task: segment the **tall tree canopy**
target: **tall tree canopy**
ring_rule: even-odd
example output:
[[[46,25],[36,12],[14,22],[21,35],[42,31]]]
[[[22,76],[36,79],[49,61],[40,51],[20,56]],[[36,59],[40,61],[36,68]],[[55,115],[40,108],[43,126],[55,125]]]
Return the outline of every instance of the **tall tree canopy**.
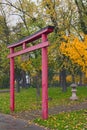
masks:
[[[64,55],[62,51],[59,49],[61,45],[64,41],[66,42],[65,36],[68,36],[72,38],[72,34],[78,36],[82,41],[83,39],[82,33],[87,34],[87,4],[86,0],[39,0],[35,2],[31,0],[17,0],[14,2],[10,0],[0,0],[0,22],[1,20],[0,29],[0,41],[3,45],[1,49],[2,49],[3,52],[6,48],[6,45],[12,43],[32,34],[38,30],[48,25],[53,25],[55,28],[54,33],[49,36],[49,38],[51,42],[51,44],[48,51],[49,57],[49,73],[53,75],[51,76],[50,77],[52,80],[55,73],[60,73],[60,76],[63,76],[63,79],[60,81],[65,81],[66,76],[69,71],[70,71],[70,67],[72,64],[72,59],[68,59],[67,55]],[[40,68],[41,62],[39,65],[38,61],[40,61],[41,57],[40,58],[41,53],[39,50],[37,54],[37,51],[32,54],[30,54],[30,60],[25,62],[20,61],[21,58],[16,59],[16,71],[19,72],[20,68],[21,70],[30,72],[31,74],[34,72],[40,72],[41,70],[41,66]],[[34,42],[29,45],[31,46],[41,41],[36,41],[34,44]],[[17,19],[14,23],[12,20],[13,17]],[[5,63],[6,61],[6,56],[4,61]],[[1,60],[1,55],[0,58]]]

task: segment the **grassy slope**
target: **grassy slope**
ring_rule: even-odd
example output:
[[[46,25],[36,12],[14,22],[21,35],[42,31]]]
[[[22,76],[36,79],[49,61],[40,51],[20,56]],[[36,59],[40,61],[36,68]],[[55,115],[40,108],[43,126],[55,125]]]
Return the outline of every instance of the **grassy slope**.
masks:
[[[84,99],[87,99],[87,87],[81,87],[77,88],[77,94],[79,98],[79,99],[80,100],[76,101],[73,102],[69,100],[69,99],[71,95],[71,91],[70,87],[66,93],[62,93],[60,88],[49,88],[49,97],[53,99],[51,100],[49,100],[49,107],[50,107],[58,105],[66,105],[75,104],[86,100]],[[28,110],[41,108],[41,96],[38,101],[37,103],[36,89],[34,88],[28,88],[30,89],[23,90],[22,89],[20,93],[16,93],[15,95],[15,99],[16,103],[15,102],[16,107],[15,112],[24,111]],[[9,93],[0,93],[0,112],[7,113],[11,112],[10,111],[9,108],[10,104],[9,100],[10,98]]]

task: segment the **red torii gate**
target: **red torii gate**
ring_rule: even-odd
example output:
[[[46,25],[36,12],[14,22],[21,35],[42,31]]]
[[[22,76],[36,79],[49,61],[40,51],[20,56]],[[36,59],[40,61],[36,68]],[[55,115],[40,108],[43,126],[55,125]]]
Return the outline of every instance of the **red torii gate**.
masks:
[[[47,119],[48,117],[48,63],[47,48],[49,45],[48,38],[47,40],[47,35],[52,32],[53,32],[54,27],[52,26],[48,26],[44,28],[32,35],[28,37],[26,37],[22,40],[21,40],[18,42],[14,44],[9,45],[8,47],[10,50],[10,55],[9,53],[8,58],[10,58],[10,107],[11,111],[14,111],[15,107],[14,88],[14,84],[15,86],[14,82],[15,78],[14,80],[14,57],[18,56],[19,55],[24,54],[28,52],[29,52],[42,48],[42,117],[43,119]],[[25,46],[29,43],[38,39],[41,38],[42,40],[42,42],[36,45],[29,47]],[[18,46],[22,46],[22,50],[20,50],[16,52],[15,51],[14,49],[17,47],[20,47]]]

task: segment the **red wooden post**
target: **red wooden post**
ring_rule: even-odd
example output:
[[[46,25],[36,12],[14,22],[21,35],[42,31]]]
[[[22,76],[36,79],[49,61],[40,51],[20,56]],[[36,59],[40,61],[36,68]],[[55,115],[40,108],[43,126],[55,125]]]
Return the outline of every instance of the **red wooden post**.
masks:
[[[26,43],[24,41],[23,45],[23,49],[26,49]]]
[[[11,57],[10,60],[10,107],[11,111],[14,111],[14,57]],[[10,48],[10,54],[14,53],[14,48]]]
[[[48,117],[48,61],[47,52],[47,48],[49,44],[47,39],[47,35],[52,32],[53,32],[54,27],[50,26],[49,26],[47,27],[46,27],[34,34],[28,37],[27,37],[16,43],[8,46],[8,47],[10,50],[10,55],[9,53],[8,58],[10,58],[10,107],[11,111],[14,111],[15,106],[13,105],[15,105],[14,102],[14,57],[18,56],[19,55],[25,54],[25,53],[29,52],[39,49],[43,48],[42,49],[42,117],[43,119],[47,119]],[[40,38],[42,38],[42,43],[40,43],[36,45],[28,47],[26,45],[31,42],[36,40]],[[13,52],[15,51],[13,50],[17,47],[20,47],[18,46],[22,46],[22,49],[18,51]]]
[[[48,118],[48,62],[47,51],[47,47],[43,47],[45,48],[42,48],[42,117],[44,120]],[[46,34],[42,34],[42,43],[46,41],[47,41],[47,35]]]

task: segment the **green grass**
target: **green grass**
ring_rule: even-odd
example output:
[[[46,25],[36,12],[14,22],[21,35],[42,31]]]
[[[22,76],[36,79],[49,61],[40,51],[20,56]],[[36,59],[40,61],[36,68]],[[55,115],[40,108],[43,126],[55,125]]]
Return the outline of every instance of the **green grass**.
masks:
[[[49,97],[53,98],[52,99],[52,101],[49,101],[49,107],[52,107],[58,105],[68,105],[77,104],[81,102],[83,102],[87,100],[87,87],[79,87],[77,88],[77,92],[78,100],[76,101],[70,101],[70,98],[72,94],[71,92],[71,88],[68,88],[67,92],[62,92],[60,88],[49,88]]]
[[[81,110],[79,111],[69,112],[65,113],[63,112],[57,115],[49,116],[48,120],[36,119],[34,122],[38,124],[46,127],[50,129],[51,130],[87,130],[87,110]],[[49,107],[53,107],[59,105],[67,105],[78,104],[78,103],[86,101],[87,103],[87,87],[78,87],[77,90],[77,95],[79,99],[78,101],[70,101],[69,99],[71,95],[71,88],[68,88],[67,92],[65,92],[65,93],[61,91],[61,88],[48,88],[49,98],[53,100],[49,100]],[[32,110],[41,109],[41,97],[40,97],[37,102],[36,89],[34,88],[31,88],[27,89],[22,89],[20,93],[15,93],[15,110],[16,114],[18,112]],[[0,112],[5,113],[10,113],[10,108],[9,110],[10,102],[10,94],[8,93],[0,93]]]
[[[61,88],[49,88],[49,97],[53,100],[49,100],[49,107],[53,107],[57,105],[70,105],[85,101],[87,100],[87,87],[78,87],[77,90],[77,95],[79,99],[78,101],[70,101],[69,99],[71,95],[71,88],[68,88],[68,91],[64,93],[61,90]],[[15,112],[23,111],[32,110],[38,109],[41,108],[41,96],[37,102],[36,89],[34,88],[30,88],[28,89],[22,89],[20,93],[15,93]],[[9,93],[0,93],[0,112],[5,113],[10,113],[10,108],[9,110],[10,102],[10,97]]]
[[[37,119],[33,122],[37,123],[42,126],[46,126],[45,127],[50,129],[51,130],[87,130],[87,110],[82,110],[78,111],[70,112],[65,113],[63,112],[57,115],[51,116],[48,118],[48,120]]]
[[[36,89],[32,88],[28,88],[30,89],[22,89],[20,93],[15,93],[15,112],[24,111],[29,110],[38,109],[39,106],[37,106],[36,93]],[[10,104],[10,93],[0,93],[0,112],[5,113],[10,113],[10,108],[9,110]],[[37,102],[40,102],[40,98],[39,101]]]

